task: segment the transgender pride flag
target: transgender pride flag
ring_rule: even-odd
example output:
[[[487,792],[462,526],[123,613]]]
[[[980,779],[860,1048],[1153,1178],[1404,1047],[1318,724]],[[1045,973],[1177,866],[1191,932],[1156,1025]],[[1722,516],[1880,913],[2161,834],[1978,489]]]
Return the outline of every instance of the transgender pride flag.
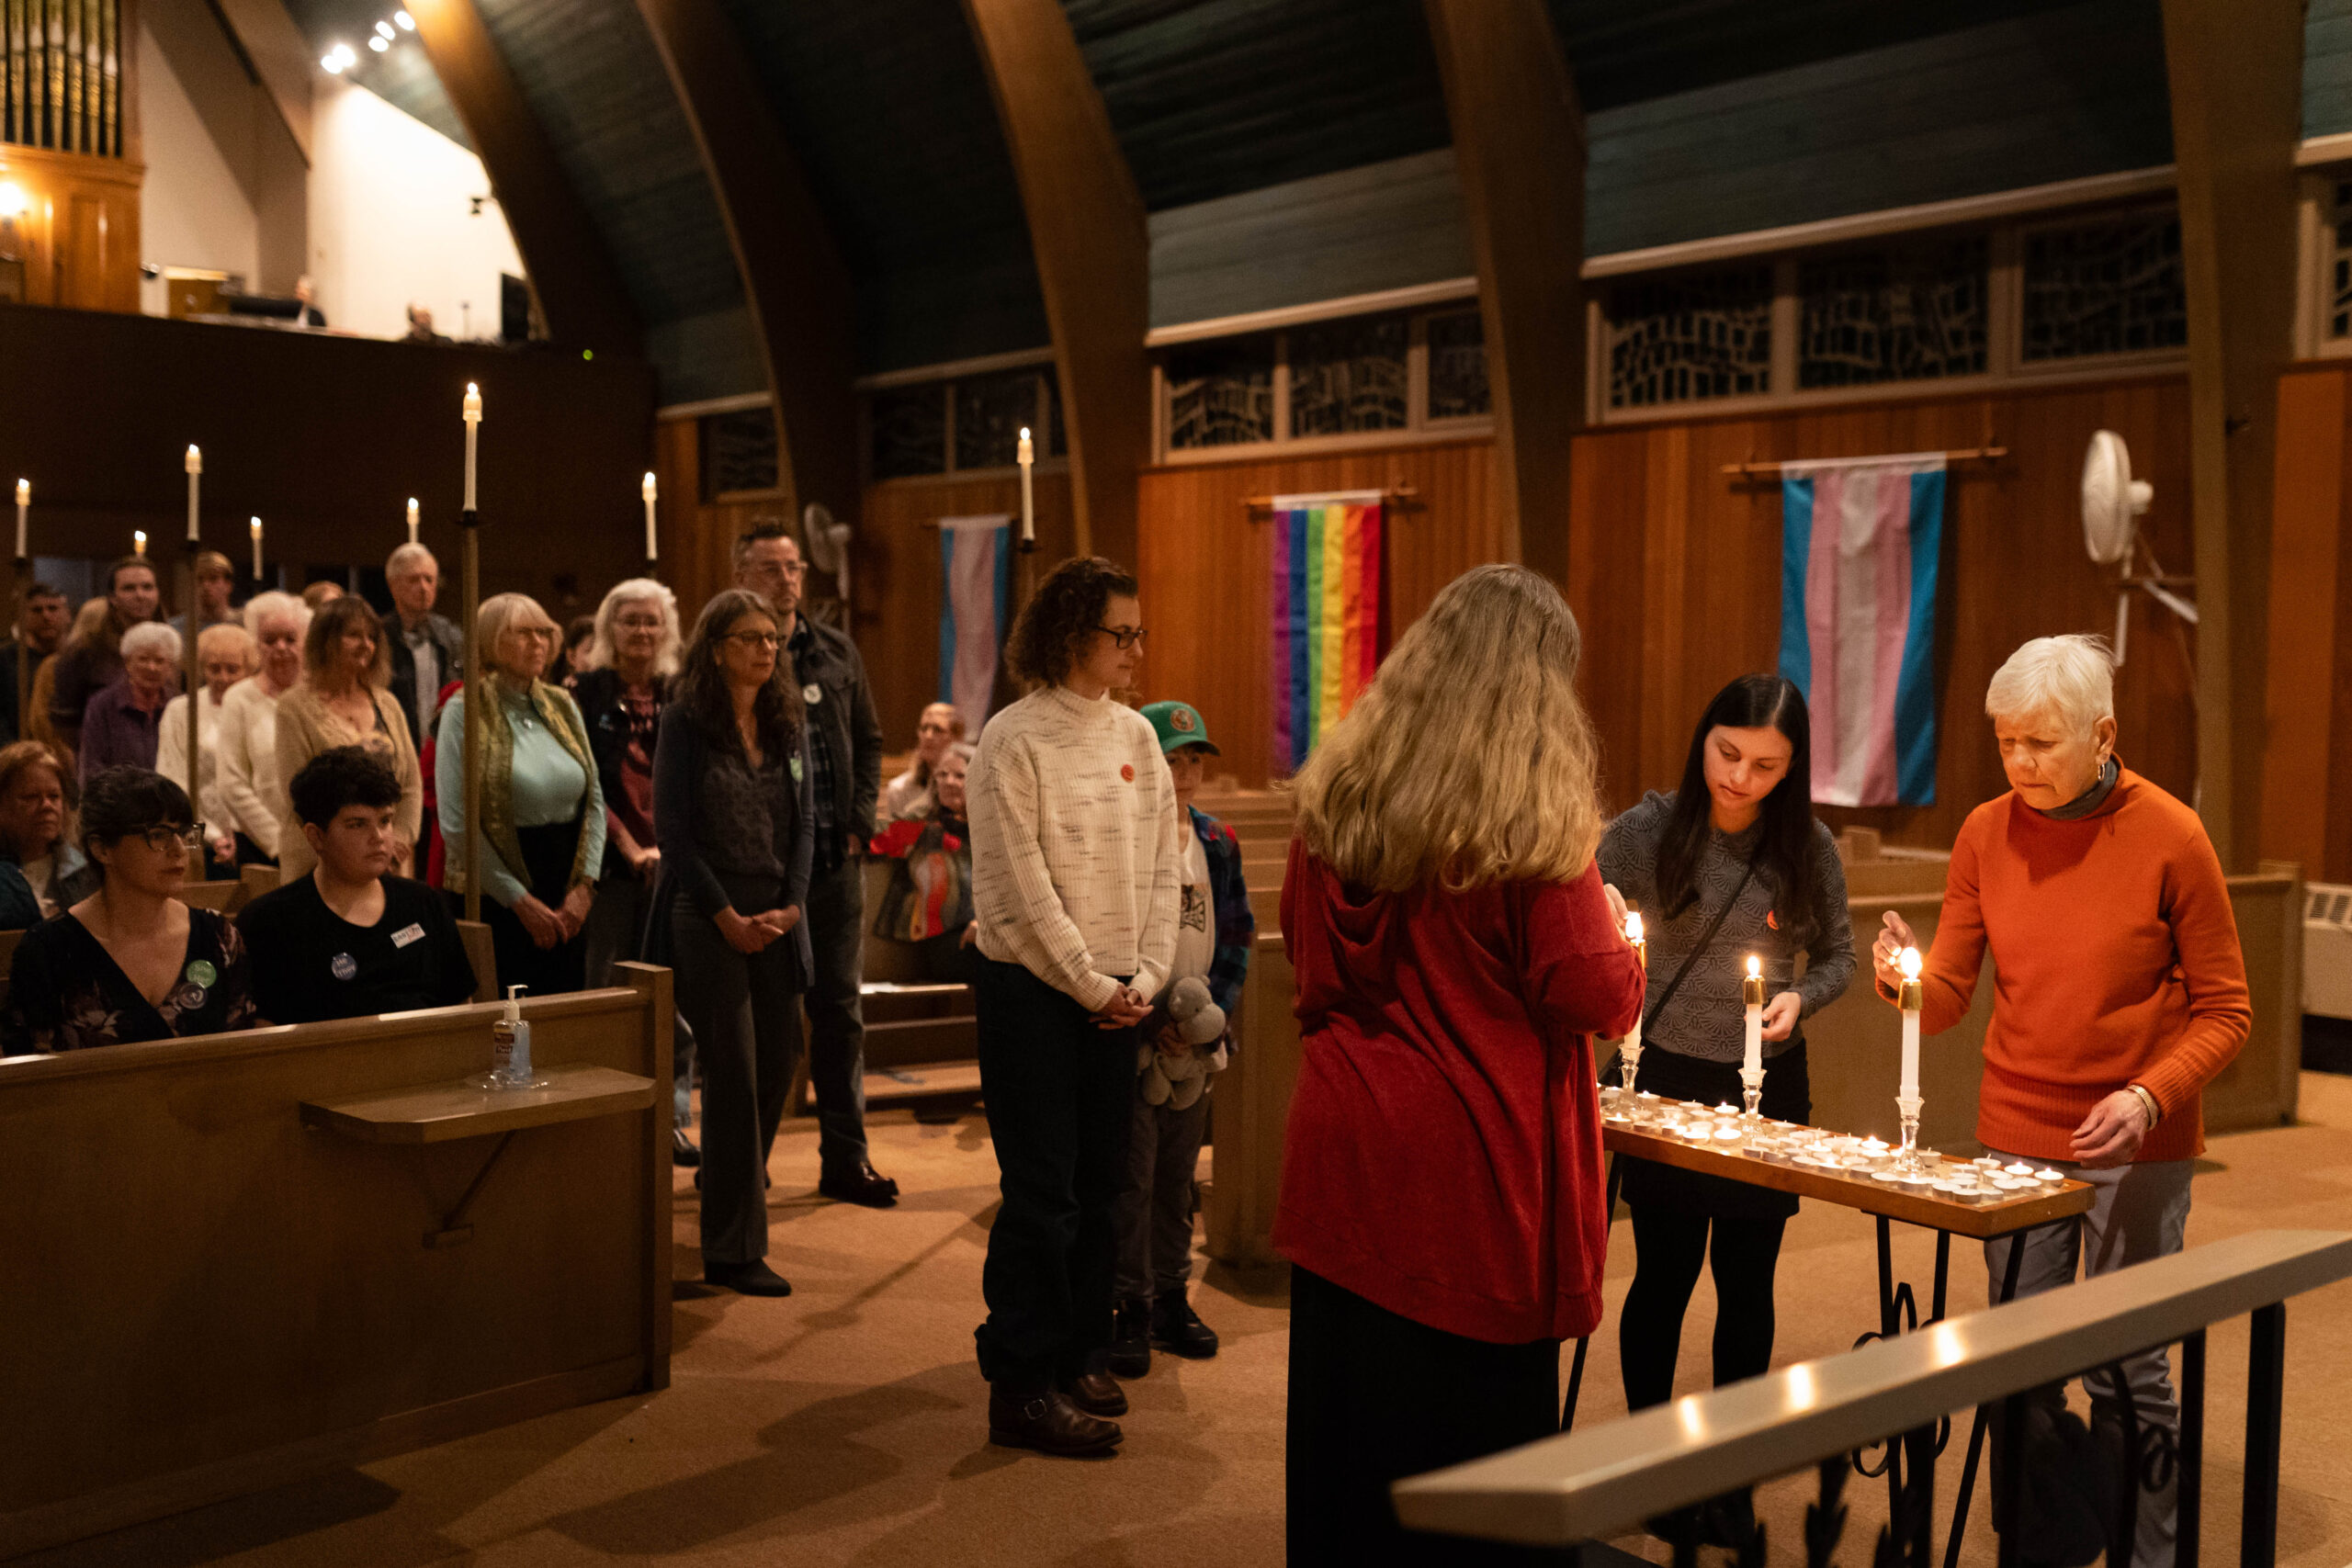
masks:
[[[1939,453],[1783,465],[1783,570],[1780,672],[1806,694],[1811,714],[1813,799],[1839,807],[1933,804],[1937,739],[1933,692],[1933,636],[1947,461]]]
[[[1372,680],[1379,660],[1384,491],[1273,497],[1272,583],[1273,759],[1276,769],[1291,773],[1302,765],[1319,738],[1347,712]]]

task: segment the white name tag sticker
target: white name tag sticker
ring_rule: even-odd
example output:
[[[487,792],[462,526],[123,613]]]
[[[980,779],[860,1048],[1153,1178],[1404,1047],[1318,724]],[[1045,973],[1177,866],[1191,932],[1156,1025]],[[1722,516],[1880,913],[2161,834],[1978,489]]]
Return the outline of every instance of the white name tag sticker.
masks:
[[[396,949],[402,948],[424,937],[425,933],[420,923],[413,923],[393,933],[390,939]]]

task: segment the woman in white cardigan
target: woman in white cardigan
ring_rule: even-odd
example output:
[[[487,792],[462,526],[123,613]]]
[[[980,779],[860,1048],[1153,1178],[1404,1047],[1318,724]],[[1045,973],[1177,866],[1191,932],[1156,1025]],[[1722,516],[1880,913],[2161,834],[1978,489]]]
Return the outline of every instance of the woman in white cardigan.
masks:
[[[312,613],[296,595],[273,591],[255,595],[243,609],[245,627],[259,648],[260,672],[231,688],[222,702],[216,742],[219,753],[217,782],[223,820],[233,837],[238,864],[272,863],[278,856],[280,823],[272,804],[279,786],[276,752],[277,707],[279,697],[300,679],[303,641]]]
[[[235,847],[219,787],[219,725],[226,695],[252,672],[257,661],[254,641],[240,624],[222,622],[205,626],[198,635],[198,654],[204,682],[196,694],[199,714],[197,785],[191,789],[187,779],[189,699],[185,694],[168,699],[159,721],[156,771],[189,792],[207,846],[208,878],[217,880],[234,876]]]

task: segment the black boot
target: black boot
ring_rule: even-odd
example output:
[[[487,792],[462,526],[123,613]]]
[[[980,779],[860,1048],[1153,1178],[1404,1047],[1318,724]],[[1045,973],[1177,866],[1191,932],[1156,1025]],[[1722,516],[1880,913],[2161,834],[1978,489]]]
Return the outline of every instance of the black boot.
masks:
[[[763,1258],[738,1263],[722,1263],[705,1259],[705,1280],[707,1284],[725,1288],[748,1296],[784,1297],[793,1293],[790,1283],[772,1269]]]
[[[1206,1359],[1216,1356],[1220,1346],[1217,1335],[1192,1310],[1182,1287],[1160,1295],[1152,1304],[1150,1318],[1150,1343],[1187,1359]]]
[[[698,1168],[701,1163],[701,1153],[683,1128],[673,1128],[673,1162],[675,1168]]]
[[[1117,1378],[1130,1380],[1145,1377],[1149,1371],[1151,1318],[1150,1305],[1140,1299],[1123,1300],[1117,1304],[1113,1340],[1108,1352],[1108,1370]]]

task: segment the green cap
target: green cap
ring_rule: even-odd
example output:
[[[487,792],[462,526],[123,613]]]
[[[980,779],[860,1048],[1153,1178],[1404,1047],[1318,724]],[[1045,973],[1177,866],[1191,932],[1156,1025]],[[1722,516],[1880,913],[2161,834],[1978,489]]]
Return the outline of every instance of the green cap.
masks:
[[[1191,746],[1200,746],[1212,754],[1221,754],[1220,750],[1208,738],[1204,725],[1195,708],[1182,702],[1162,701],[1145,705],[1140,711],[1152,723],[1164,754]]]

